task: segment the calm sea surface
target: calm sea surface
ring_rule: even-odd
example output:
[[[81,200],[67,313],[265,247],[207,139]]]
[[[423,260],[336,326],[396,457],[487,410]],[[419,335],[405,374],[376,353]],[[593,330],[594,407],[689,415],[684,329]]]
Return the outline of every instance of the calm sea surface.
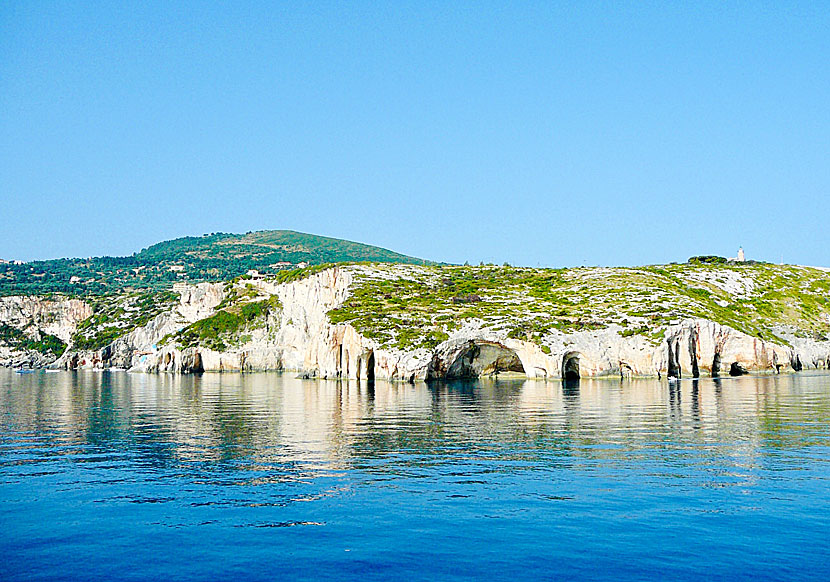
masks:
[[[0,580],[119,578],[124,580],[467,579],[830,579],[830,376],[812,375],[691,381],[582,381],[577,384],[515,380],[410,385],[302,380],[274,374],[184,376],[80,372],[19,374],[0,370]]]

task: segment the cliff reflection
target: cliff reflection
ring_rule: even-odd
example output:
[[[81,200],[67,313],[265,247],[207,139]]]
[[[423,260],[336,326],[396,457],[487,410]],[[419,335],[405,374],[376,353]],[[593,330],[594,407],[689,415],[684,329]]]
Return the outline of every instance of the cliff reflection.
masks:
[[[15,422],[14,430],[49,436],[43,447],[61,447],[61,455],[90,446],[128,451],[141,466],[202,463],[244,463],[266,468],[282,467],[295,477],[306,470],[364,467],[388,455],[411,455],[413,463],[426,462],[433,456],[482,454],[509,445],[527,459],[547,462],[557,457],[572,459],[609,458],[631,459],[658,442],[677,449],[681,457],[685,448],[734,443],[732,451],[744,463],[755,463],[764,448],[802,446],[821,441],[830,415],[830,379],[826,376],[788,376],[690,380],[677,383],[643,380],[583,380],[568,383],[525,380],[486,380],[413,385],[378,382],[302,380],[275,374],[181,376],[78,372],[18,376],[0,371],[0,405],[6,414],[0,425]]]

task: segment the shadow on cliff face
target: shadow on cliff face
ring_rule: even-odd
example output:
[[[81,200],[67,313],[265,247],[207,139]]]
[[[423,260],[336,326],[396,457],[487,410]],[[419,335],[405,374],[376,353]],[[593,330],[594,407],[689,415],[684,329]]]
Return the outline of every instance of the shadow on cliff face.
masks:
[[[458,353],[448,367],[446,372],[443,376],[447,379],[477,378],[484,376],[494,376],[504,372],[511,372],[524,375],[526,373],[523,364],[515,351],[495,342],[471,341],[462,349]],[[437,366],[432,365],[428,373],[428,378],[437,378],[441,376]]]
[[[370,383],[374,383],[376,373],[375,369],[376,363],[375,355],[373,350],[367,350],[357,357],[357,362],[356,377],[358,380],[365,379]]]

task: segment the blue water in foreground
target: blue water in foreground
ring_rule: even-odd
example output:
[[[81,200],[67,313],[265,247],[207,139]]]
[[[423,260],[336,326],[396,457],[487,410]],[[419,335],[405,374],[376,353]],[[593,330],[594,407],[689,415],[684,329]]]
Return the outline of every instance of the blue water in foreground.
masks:
[[[688,579],[731,580],[830,579],[830,376],[807,375],[691,381],[581,381],[578,385],[518,380],[416,385],[301,380],[277,374],[178,376],[82,372],[19,374],[0,370],[0,577],[4,580],[79,579],[165,580],[420,579]]]

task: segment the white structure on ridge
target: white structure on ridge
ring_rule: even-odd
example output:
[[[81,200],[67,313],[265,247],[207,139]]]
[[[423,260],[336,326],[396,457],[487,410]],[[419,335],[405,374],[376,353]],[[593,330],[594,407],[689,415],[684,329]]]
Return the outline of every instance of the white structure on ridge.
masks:
[[[737,254],[737,257],[727,259],[731,262],[741,262],[739,263],[745,262],[745,255],[744,251],[742,247],[739,247]]]

